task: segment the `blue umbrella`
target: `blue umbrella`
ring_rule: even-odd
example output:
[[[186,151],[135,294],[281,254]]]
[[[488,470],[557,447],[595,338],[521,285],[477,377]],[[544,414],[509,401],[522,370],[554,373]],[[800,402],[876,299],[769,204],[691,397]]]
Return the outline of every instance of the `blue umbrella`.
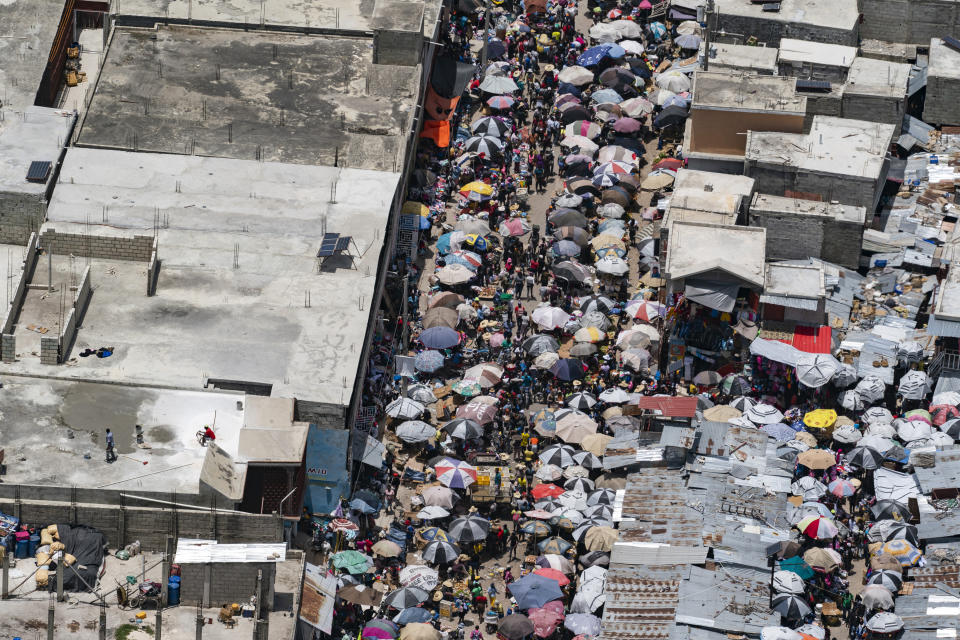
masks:
[[[426,350],[417,354],[414,361],[414,365],[417,370],[429,373],[435,372],[443,366],[444,362],[444,355],[438,351],[430,350]]]
[[[582,378],[584,375],[583,365],[579,360],[571,358],[560,359],[549,369],[554,376],[561,380],[569,381]]]
[[[438,326],[427,329],[420,334],[419,339],[424,346],[430,349],[443,349],[457,346],[460,342],[460,334],[456,331],[448,327]]]
[[[557,581],[537,574],[531,573],[511,583],[507,587],[521,609],[539,608],[548,602],[565,597]]]
[[[654,37],[658,40],[662,39],[666,35],[667,31],[664,24],[660,22],[651,22],[648,26],[650,30]]]
[[[605,219],[598,226],[598,233],[601,234],[609,230],[612,235],[621,234],[625,233],[625,225],[621,220],[613,219]]]
[[[582,249],[575,242],[568,240],[562,240],[554,243],[551,249],[555,256],[571,257],[579,255]]]
[[[784,442],[795,439],[797,432],[791,427],[782,423],[777,423],[761,426],[760,429],[779,442]]]
[[[558,97],[559,95],[570,94],[579,97],[582,95],[582,91],[577,87],[569,83],[562,82],[558,84],[557,93]]]
[[[689,105],[691,99],[683,97],[679,95],[674,95],[667,99],[664,103],[663,108],[665,109],[671,106],[677,106],[685,108]]]
[[[369,514],[376,513],[378,509],[367,503],[357,498],[352,500],[348,503],[350,508],[358,511],[364,514]]]
[[[495,39],[488,41],[487,50],[488,59],[495,60],[505,54],[507,50],[505,45],[502,41]]]
[[[447,265],[458,264],[464,266],[472,271],[476,272],[478,267],[469,260],[461,256],[452,254],[445,257],[445,261]]]
[[[599,104],[604,103],[609,103],[618,104],[623,101],[623,97],[613,89],[607,88],[593,93],[590,97],[592,102]]]
[[[451,243],[453,234],[459,232],[450,232],[442,235],[436,240],[436,248],[441,255],[446,254],[452,251]]]
[[[600,258],[602,258],[609,254],[613,254],[618,257],[622,258],[626,256],[626,250],[616,247],[603,247],[595,250],[596,255]]]
[[[604,43],[588,49],[577,58],[577,64],[581,66],[588,67],[594,66],[600,63],[604,58],[620,58],[626,55],[626,51],[618,45],[610,43]]]
[[[410,607],[402,610],[398,615],[393,618],[393,621],[399,624],[416,623],[425,623],[432,620],[432,613],[427,609],[420,607]]]

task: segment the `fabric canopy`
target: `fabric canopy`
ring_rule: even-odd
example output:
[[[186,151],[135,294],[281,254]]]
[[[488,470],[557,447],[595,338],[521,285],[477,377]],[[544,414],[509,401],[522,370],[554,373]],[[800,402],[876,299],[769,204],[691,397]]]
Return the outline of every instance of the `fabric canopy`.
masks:
[[[730,312],[734,309],[740,286],[738,283],[721,282],[702,279],[686,279],[685,297],[702,305],[723,312]]]

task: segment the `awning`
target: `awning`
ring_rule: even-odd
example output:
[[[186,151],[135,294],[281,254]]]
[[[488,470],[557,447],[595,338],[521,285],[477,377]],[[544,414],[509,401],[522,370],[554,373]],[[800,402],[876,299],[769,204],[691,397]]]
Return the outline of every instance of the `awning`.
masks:
[[[793,346],[777,340],[769,340],[762,338],[756,338],[750,345],[750,350],[751,354],[763,357],[776,362],[795,367],[799,359],[801,352]]]
[[[803,298],[790,296],[770,295],[761,295],[758,300],[762,303],[775,305],[803,310],[816,311],[820,305],[820,301],[816,299]]]
[[[724,312],[730,312],[734,309],[740,287],[739,283],[722,282],[699,279],[686,279],[685,294],[686,298],[709,308]]]
[[[928,334],[940,337],[951,337],[960,338],[960,322],[942,319],[937,318],[934,314],[930,314],[926,331]]]

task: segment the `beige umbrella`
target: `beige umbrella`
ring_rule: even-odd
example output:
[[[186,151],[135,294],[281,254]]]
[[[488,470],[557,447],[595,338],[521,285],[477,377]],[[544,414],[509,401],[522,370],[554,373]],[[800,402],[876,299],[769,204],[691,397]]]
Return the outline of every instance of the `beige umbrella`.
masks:
[[[611,552],[615,543],[618,538],[618,532],[611,527],[595,526],[586,531],[583,539],[584,545],[587,551],[598,551]]]
[[[550,369],[559,359],[558,353],[554,352],[544,352],[535,358],[533,363],[535,367],[543,369]]]
[[[479,383],[482,388],[487,389],[495,385],[500,382],[504,372],[503,368],[496,364],[491,362],[486,362],[474,366],[468,369],[464,373],[464,378],[474,379]]]
[[[452,509],[456,501],[456,496],[453,490],[447,487],[441,486],[432,486],[423,490],[421,494],[425,506],[436,506],[448,509]]]
[[[471,270],[464,266],[459,264],[452,264],[444,267],[437,272],[436,276],[441,283],[449,285],[456,285],[465,283],[474,278],[475,274]]]
[[[459,320],[459,316],[456,310],[447,307],[439,306],[427,310],[423,316],[422,321],[424,329],[440,326],[451,328],[455,328]]]
[[[625,249],[621,238],[610,234],[605,233],[597,236],[590,240],[590,244],[594,249],[598,249],[611,247],[622,250]]]
[[[440,640],[441,636],[440,632],[430,624],[426,623],[407,623],[402,629],[400,635],[400,640]]]
[[[623,349],[635,347],[640,348],[648,348],[651,344],[651,339],[646,333],[636,328],[634,328],[621,332],[618,336],[615,344]]]
[[[657,328],[650,324],[640,322],[636,322],[629,330],[637,331],[645,335],[653,342],[659,342],[661,337]]]
[[[847,425],[851,426],[855,425],[853,420],[846,416],[838,416],[833,426],[836,428],[842,426]]]
[[[808,432],[798,432],[794,438],[796,440],[803,443],[810,447],[816,447],[818,443],[815,436]]]
[[[498,398],[493,396],[485,395],[474,397],[471,402],[487,405],[493,406],[498,404]]]
[[[691,20],[687,20],[680,23],[677,27],[677,33],[683,35],[699,35],[701,31],[699,24],[695,21]]]
[[[613,436],[597,433],[596,433],[585,436],[582,440],[580,444],[581,449],[589,452],[599,457],[603,456],[606,447],[609,442],[613,440]]]
[[[659,173],[647,177],[641,184],[641,189],[648,191],[655,191],[666,188],[674,183],[674,177],[665,173]]]
[[[808,550],[803,556],[803,560],[809,565],[814,568],[818,568],[828,573],[839,567],[842,561],[841,555],[832,549],[819,547]]]
[[[883,553],[872,556],[870,563],[870,567],[875,570],[890,570],[902,573],[903,568],[899,560],[891,554]]]
[[[560,141],[560,146],[566,148],[579,148],[580,152],[587,155],[592,156],[597,153],[600,146],[585,136],[576,135],[570,136],[568,135]]]
[[[797,458],[797,462],[813,470],[824,470],[836,465],[836,458],[834,452],[822,449],[810,449],[800,453]]]
[[[622,408],[619,406],[612,406],[603,411],[601,415],[604,419],[608,419],[613,417],[622,415]]]
[[[595,480],[595,485],[598,489],[603,488],[615,490],[621,490],[626,488],[626,477],[607,474],[603,474]]]
[[[445,307],[453,309],[464,303],[464,299],[461,295],[451,292],[440,292],[429,299],[428,308]]]
[[[557,437],[566,442],[575,444],[579,443],[587,436],[596,433],[598,426],[588,415],[580,412],[575,411],[566,415],[557,421],[556,433]]]
[[[734,407],[727,405],[717,405],[706,409],[703,413],[703,415],[706,420],[718,422],[727,422],[728,420],[740,417],[742,413]]]
[[[389,540],[384,539],[376,543],[372,548],[373,553],[382,557],[398,557],[402,552],[402,550],[398,544]]]

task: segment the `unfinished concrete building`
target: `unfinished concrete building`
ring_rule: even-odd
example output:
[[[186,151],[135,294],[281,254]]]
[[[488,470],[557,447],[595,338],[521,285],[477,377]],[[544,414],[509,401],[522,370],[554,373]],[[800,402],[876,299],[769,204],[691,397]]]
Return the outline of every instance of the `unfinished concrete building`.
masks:
[[[861,36],[865,39],[873,39],[895,43],[903,43],[925,45],[933,38],[938,38],[944,35],[960,36],[960,4],[953,0],[860,0],[859,4],[862,15]]]
[[[777,63],[778,49],[774,47],[753,46],[724,43],[710,43],[709,51],[706,50],[706,43],[702,41],[699,54],[700,59],[709,58],[709,70],[714,71],[732,71],[752,73],[763,75],[773,75],[777,73]]]
[[[923,116],[925,122],[936,125],[960,125],[960,51],[948,45],[940,37],[935,37],[930,40],[929,49],[929,62],[927,70],[927,80]]]

